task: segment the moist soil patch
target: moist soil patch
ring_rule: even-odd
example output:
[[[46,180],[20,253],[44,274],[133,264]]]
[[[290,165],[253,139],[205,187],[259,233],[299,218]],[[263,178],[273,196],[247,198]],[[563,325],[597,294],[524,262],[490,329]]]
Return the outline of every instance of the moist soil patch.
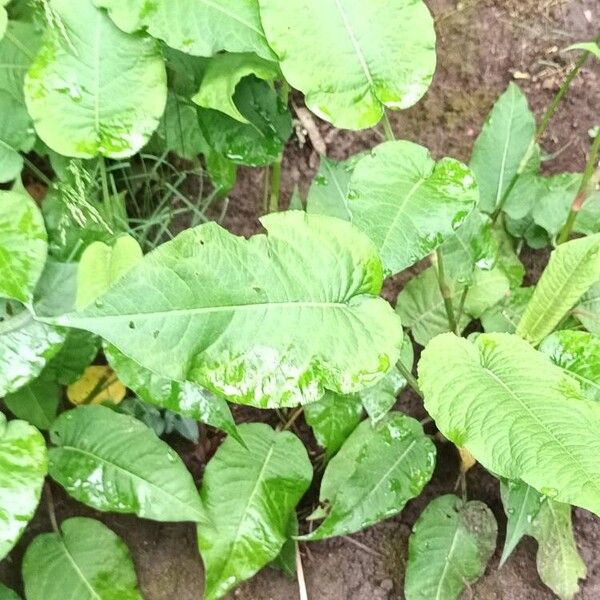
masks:
[[[438,28],[438,68],[434,83],[424,99],[410,110],[392,115],[392,123],[398,138],[413,140],[428,147],[436,158],[446,155],[467,161],[473,143],[492,104],[511,80],[517,80],[539,116],[558,88],[574,56],[559,51],[574,42],[592,38],[600,20],[599,0],[429,0]],[[455,489],[459,463],[452,445],[438,443],[438,462],[434,477],[421,496],[409,503],[401,515],[351,537],[328,540],[301,547],[307,589],[310,600],[401,600],[409,534],[413,524],[430,499]],[[131,550],[145,600],[201,600],[203,571],[197,548],[193,525],[156,523],[127,516],[97,513],[69,499],[57,485],[50,483],[55,511],[59,520],[78,515],[97,517],[124,539]],[[500,571],[498,565],[506,523],[499,496],[498,482],[478,466],[467,474],[468,497],[486,502],[498,518],[500,532],[498,549],[483,578],[463,595],[474,600],[552,600],[553,594],[540,583],[535,564],[536,543],[526,537]],[[546,151],[558,154],[548,172],[581,171],[585,163],[586,133],[600,118],[600,68],[595,60],[577,78],[544,140]],[[229,196],[229,206],[224,225],[235,233],[248,236],[258,232],[264,181],[263,170],[240,169],[237,186]],[[578,547],[588,567],[588,577],[582,585],[578,600],[600,599],[600,520],[583,510],[574,510],[574,524]],[[297,135],[289,145],[283,162],[282,203],[285,208],[295,188],[305,193],[316,170],[319,158],[299,126]],[[243,600],[290,600],[298,597],[297,582],[268,567],[229,596]],[[338,130],[315,120],[330,157],[342,159],[373,146],[384,139],[378,131],[351,132]],[[0,580],[19,591],[23,551],[34,536],[51,529],[47,510],[48,486],[36,515],[25,536],[0,567]],[[170,439],[199,483],[204,466],[222,439],[219,433],[202,427],[199,445]],[[535,282],[547,261],[548,253],[525,250],[521,257],[528,268],[527,282]],[[235,406],[235,420],[278,422],[274,413]],[[408,390],[399,399],[397,407],[420,419],[426,416],[420,401]],[[384,294],[392,303],[403,285],[422,265],[387,282]],[[297,431],[309,447],[317,451],[309,429],[299,420]],[[316,484],[303,502],[306,509],[315,498]]]

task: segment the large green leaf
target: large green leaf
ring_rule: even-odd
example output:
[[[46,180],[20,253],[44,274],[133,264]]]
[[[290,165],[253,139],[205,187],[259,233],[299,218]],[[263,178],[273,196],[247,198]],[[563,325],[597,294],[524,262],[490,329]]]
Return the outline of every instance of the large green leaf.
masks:
[[[577,306],[573,309],[572,313],[583,325],[587,330],[593,333],[597,336],[600,336],[600,278],[581,298]]]
[[[496,546],[497,526],[494,515],[486,505],[478,501],[465,502],[453,495],[444,495],[433,500],[426,508],[415,524],[409,540],[409,551],[404,590],[406,600],[458,600],[467,585],[476,581],[482,576]]]
[[[358,426],[328,465],[321,484],[320,497],[321,507],[313,514],[312,519],[325,519],[316,530],[302,538],[309,541],[353,533],[399,513],[409,500],[419,495],[431,477],[435,463],[436,450],[434,444],[425,435],[419,422],[399,412],[391,412],[374,426],[368,419]]]
[[[290,3],[285,0],[259,0],[261,18],[269,43],[279,58],[284,76],[292,86],[305,94],[307,106],[314,112],[340,128],[359,129],[375,126],[382,117],[385,107],[402,109],[410,107],[418,101],[430,85],[436,65],[435,34],[432,17],[422,0],[398,0],[392,4],[384,0],[373,0],[366,2],[359,0],[299,0]]]
[[[56,417],[60,400],[59,384],[43,375],[16,391],[5,396],[4,402],[9,410],[18,418],[28,422],[41,430],[49,430]]]
[[[233,99],[237,86],[245,77],[253,75],[262,80],[270,81],[278,78],[279,72],[276,63],[265,60],[251,53],[243,53],[239,54],[220,54],[211,59],[208,64],[199,90],[192,98],[193,102],[204,108],[218,110],[243,123],[249,123],[248,119],[241,114]]]
[[[397,273],[417,262],[435,249],[459,227],[476,204],[478,197],[477,186],[473,174],[465,165],[451,158],[445,158],[436,163],[426,148],[408,141],[394,141],[381,144],[357,163],[352,175],[347,196],[352,223],[364,231],[375,243],[387,270],[391,273]]]
[[[122,540],[112,531],[100,522],[93,519],[77,517],[66,520],[61,524],[60,532],[43,534],[36,537],[27,549],[23,562],[23,576],[27,600],[62,600],[69,598],[80,600],[144,600],[138,588],[134,566],[129,550]]]
[[[12,421],[7,423],[5,416],[0,412],[0,560],[4,558],[18,540],[37,507],[47,469],[47,454],[44,438],[35,428],[22,421]]]
[[[23,104],[13,98],[6,92],[0,89],[0,183],[8,182],[17,178],[23,167],[23,160],[19,152],[27,152],[32,149],[35,141],[35,136],[31,120]],[[0,18],[3,10],[0,6]]]
[[[561,503],[548,498],[543,502],[537,517],[532,521],[529,533],[538,541],[537,564],[537,569],[541,579],[561,600],[572,600],[579,591],[579,578],[586,578],[587,568],[578,551],[573,534],[571,515],[572,510],[570,505]]]
[[[126,513],[134,513],[141,517],[161,521],[204,521],[200,503],[193,479],[176,453],[149,429],[134,418],[117,413],[105,406],[84,406],[64,413],[57,419],[51,430],[51,440],[56,447],[50,450],[50,475],[68,491],[74,498],[99,510]]]
[[[571,241],[561,245],[554,250],[521,320],[516,332],[535,346],[554,329],[582,295],[600,278],[600,233],[592,236]]]
[[[167,45],[189,54],[203,56],[212,56],[223,50],[230,52],[253,52],[265,58],[273,59],[273,54],[265,38],[260,19],[257,0],[154,0],[150,2],[146,0],[94,0],[97,6],[107,8],[111,17],[120,28],[129,33],[143,29],[155,37],[164,40]]]
[[[357,394],[344,396],[330,392],[327,392],[322,399],[316,402],[306,405],[304,413],[307,424],[311,427],[317,441],[321,447],[325,448],[327,455],[331,456],[336,453],[348,437],[361,421],[363,416],[363,406],[360,398]]]
[[[534,116],[529,107],[525,96],[516,84],[511,83],[505,93],[498,99],[486,121],[480,134],[475,143],[470,164],[478,181],[481,197],[480,208],[489,214],[495,211],[522,163],[527,156],[532,147],[536,125]]]
[[[47,255],[47,237],[41,212],[33,200],[24,192],[0,191],[0,271],[3,275],[0,279],[0,297],[17,300],[24,303],[30,302],[36,284],[41,275]]]
[[[180,382],[163,378],[140,366],[113,346],[106,346],[105,354],[111,366],[115,371],[120,381],[133,391],[145,402],[221,429],[231,435],[238,436],[237,430],[230,410],[225,400],[212,394],[192,382]]]
[[[287,538],[288,525],[297,504],[307,489],[312,479],[312,467],[305,449],[299,439],[289,432],[276,432],[267,425],[255,423],[240,425],[239,430],[245,446],[228,437],[207,465],[201,487],[201,500],[212,525],[198,527],[198,541],[206,573],[204,599],[211,600],[221,597],[240,582],[248,578],[277,557]]]
[[[507,525],[505,543],[501,557],[500,564],[504,564],[522,538],[530,532],[533,520],[539,512],[544,498],[538,491],[521,481],[513,480],[509,481],[501,480],[500,488],[502,501],[507,518]]]
[[[8,304],[0,299],[0,366],[0,397],[17,390],[39,376],[45,366],[59,351],[65,339],[65,333],[57,328],[35,321],[31,315],[24,310],[13,315],[6,310]]]
[[[553,333],[542,342],[539,350],[548,355],[555,364],[564,369],[578,380],[584,393],[591,399],[600,401],[600,339],[592,334],[587,332],[563,330]]]
[[[350,224],[336,219],[294,211],[270,215],[261,219],[269,235],[259,235],[248,240],[231,235],[213,222],[186,231],[147,255],[94,304],[81,313],[64,316],[62,323],[96,332],[142,366],[171,380],[195,382],[235,401],[262,407],[293,406],[318,400],[326,388],[346,395],[377,382],[397,361],[402,340],[401,322],[386,302],[376,296],[381,290],[383,269],[373,244]]]
[[[419,366],[419,382],[425,398],[425,406],[442,433],[458,446],[468,449],[476,460],[497,475],[509,479],[520,479],[552,498],[600,513],[600,443],[597,433],[600,422],[600,406],[584,397],[577,381],[548,359],[514,334],[480,334],[473,343],[450,334],[441,335],[434,339],[424,351]]]
[[[33,119],[38,136],[53,150],[67,156],[90,158],[99,155],[118,158],[131,156],[143,147],[157,126],[165,107],[167,93],[165,68],[159,45],[152,39],[142,35],[130,36],[120,31],[103,11],[94,7],[91,0],[82,0],[75,3],[68,0],[50,0],[49,5],[61,26],[50,27],[44,42],[25,79],[25,93],[28,110]]]

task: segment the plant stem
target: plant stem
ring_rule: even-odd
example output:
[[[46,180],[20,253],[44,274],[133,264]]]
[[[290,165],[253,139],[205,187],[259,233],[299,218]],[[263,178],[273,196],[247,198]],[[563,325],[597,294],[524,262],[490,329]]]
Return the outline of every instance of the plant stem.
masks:
[[[289,430],[298,418],[302,415],[304,409],[302,406],[295,409],[295,410],[284,425],[283,424],[282,430],[284,431]]]
[[[22,156],[23,161],[26,166],[41,182],[45,184],[48,188],[52,186],[52,181],[32,162],[25,156]]]
[[[101,178],[103,198],[103,200],[108,206],[110,196],[108,183],[108,179],[105,159],[102,155],[99,159],[99,165]]]
[[[268,212],[278,212],[280,203],[281,181],[282,166],[283,156],[283,151],[272,165],[270,184],[270,190],[268,206]],[[283,105],[287,107],[289,103],[290,86],[287,82],[283,81],[279,90],[279,97]]]
[[[52,492],[49,482],[46,482],[45,485],[46,498],[49,517],[52,528],[55,533],[60,533],[60,530],[58,526],[55,510]]]
[[[384,111],[382,121],[383,126],[384,130],[385,138],[388,141],[395,141],[396,138],[387,113],[384,108]]]
[[[455,331],[456,335],[461,335],[459,330],[460,326],[460,322],[462,318],[466,299],[470,286],[471,285],[465,285],[461,294],[461,295],[456,313],[456,329]]]
[[[416,379],[408,368],[399,360],[396,364],[397,368],[410,386],[422,399],[423,395],[421,390]]]
[[[566,222],[558,238],[558,244],[562,244],[568,240],[576,220],[578,214],[588,196],[594,188],[595,180],[594,175],[598,167],[598,162],[600,151],[600,124],[598,131],[591,147],[589,156],[580,186],[574,199]]]
[[[439,247],[436,251],[437,272],[439,288],[443,299],[447,315],[450,332],[456,332],[457,328],[457,324],[455,316],[450,288],[446,279],[443,258],[443,256]]]
[[[516,173],[510,182],[501,198],[492,218],[493,225],[495,224],[501,212],[506,201],[516,184],[518,180],[525,170],[532,156],[537,144],[540,142],[547,129],[561,102],[568,91],[571,85],[591,55],[591,52],[587,51],[582,53],[556,94],[548,106],[541,119],[534,136],[520,164]],[[593,41],[599,44],[600,40],[600,34]]]
[[[271,170],[270,166],[266,166],[264,172],[263,202],[263,214],[269,214],[270,196],[270,188],[271,174]]]
[[[299,546],[298,542],[295,543],[296,565],[297,577],[299,589],[299,596],[300,600],[308,600],[308,595],[304,575],[303,568]]]

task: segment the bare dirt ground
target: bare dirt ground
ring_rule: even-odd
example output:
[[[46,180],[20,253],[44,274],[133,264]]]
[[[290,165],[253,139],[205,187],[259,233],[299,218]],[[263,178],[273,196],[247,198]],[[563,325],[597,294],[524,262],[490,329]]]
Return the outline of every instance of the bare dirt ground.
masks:
[[[439,65],[433,87],[417,106],[391,118],[397,137],[416,141],[429,147],[436,157],[447,155],[468,161],[473,141],[495,99],[511,80],[517,80],[529,97],[532,106],[539,115],[557,89],[573,57],[558,51],[571,43],[591,39],[600,25],[600,1],[590,0],[428,0],[436,19],[439,38]],[[319,542],[301,548],[308,594],[311,600],[402,600],[408,535],[417,517],[432,497],[453,491],[458,471],[457,459],[450,445],[438,445],[439,461],[433,478],[422,496],[409,504],[400,516],[352,537]],[[197,551],[193,526],[182,524],[159,524],[124,516],[98,514],[69,500],[57,486],[52,486],[58,519],[85,514],[102,520],[126,541],[132,552],[145,600],[201,600],[203,569]],[[540,583],[535,566],[535,542],[527,537],[502,569],[497,570],[505,523],[496,481],[478,466],[468,474],[469,498],[485,501],[495,513],[501,529],[498,550],[485,575],[464,597],[476,600],[551,600],[554,596]],[[559,153],[549,171],[581,170],[584,164],[588,129],[600,121],[600,68],[597,62],[585,69],[574,85],[545,139],[546,150]],[[263,172],[243,169],[232,195],[226,225],[234,232],[247,235],[257,232],[263,186]],[[574,519],[578,546],[589,569],[578,600],[600,599],[600,519],[576,509]],[[296,185],[305,192],[318,162],[309,141],[302,145],[297,138],[289,146],[284,162],[283,198],[285,203]],[[245,600],[290,600],[298,597],[297,583],[267,568],[251,581],[244,584],[230,597]],[[383,137],[376,131],[355,132],[336,131],[324,123],[317,123],[331,157],[341,159],[379,143]],[[44,500],[28,533],[9,558],[0,565],[0,580],[19,590],[20,564],[24,550],[34,536],[50,529]],[[197,447],[177,441],[177,447],[199,482],[204,465],[218,444],[219,437],[210,432]],[[421,404],[410,392],[403,393],[397,407],[419,417],[425,416]],[[527,252],[528,278],[535,281],[545,261],[545,256]],[[242,409],[235,411],[237,420],[273,420],[270,414]],[[391,301],[407,279],[405,274],[386,287],[386,295]],[[300,423],[300,431],[309,443],[309,430]]]

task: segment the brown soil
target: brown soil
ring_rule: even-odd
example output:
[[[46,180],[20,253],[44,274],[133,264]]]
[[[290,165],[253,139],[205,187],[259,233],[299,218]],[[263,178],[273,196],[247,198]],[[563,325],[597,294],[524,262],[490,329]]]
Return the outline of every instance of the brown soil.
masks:
[[[558,52],[572,42],[590,39],[595,33],[594,23],[600,23],[600,4],[594,0],[429,0],[439,32],[439,66],[433,86],[419,105],[392,118],[397,136],[424,144],[437,156],[450,155],[467,161],[474,140],[492,103],[515,76],[539,115],[559,85],[572,57]],[[315,543],[302,547],[306,583],[310,600],[366,600],[401,599],[408,535],[418,515],[433,497],[453,491],[457,475],[457,459],[450,445],[439,445],[438,465],[434,477],[421,497],[409,504],[400,516],[351,537]],[[53,484],[56,509],[59,520],[76,515],[96,516],[124,538],[132,552],[145,600],[199,600],[202,596],[202,565],[197,552],[193,527],[185,524],[159,524],[130,517],[96,513],[71,501]],[[599,121],[600,69],[596,61],[579,76],[545,139],[547,151],[560,153],[549,168],[553,171],[581,170],[585,161],[586,131]],[[464,596],[478,600],[551,600],[554,596],[540,583],[535,566],[535,543],[527,537],[502,569],[498,571],[499,550],[482,579]],[[234,232],[247,235],[257,232],[263,183],[263,172],[242,168],[225,223]],[[600,521],[585,511],[575,510],[574,519],[578,546],[589,569],[578,598],[582,600],[600,599]],[[289,145],[284,162],[283,199],[284,206],[296,185],[305,192],[318,162],[309,142],[302,144],[296,139]],[[299,597],[297,584],[272,569],[266,569],[231,595],[242,600],[288,600]],[[333,130],[328,124],[317,123],[331,157],[340,159],[375,145],[383,139],[377,131],[352,132]],[[0,567],[0,580],[20,590],[20,564],[24,550],[35,535],[51,530],[44,501],[24,539]],[[499,498],[497,481],[478,466],[468,474],[469,498],[485,501],[495,513],[501,530],[498,548],[502,546],[505,520]],[[220,439],[211,433],[198,447],[182,442],[175,444],[199,482],[204,465]],[[397,407],[417,417],[425,416],[420,402],[409,392],[404,392]],[[527,252],[528,278],[536,280],[547,256]],[[237,420],[276,420],[268,413],[236,408]],[[386,297],[391,300],[409,277],[405,275],[386,286]],[[311,439],[305,427],[300,425],[304,438]]]

